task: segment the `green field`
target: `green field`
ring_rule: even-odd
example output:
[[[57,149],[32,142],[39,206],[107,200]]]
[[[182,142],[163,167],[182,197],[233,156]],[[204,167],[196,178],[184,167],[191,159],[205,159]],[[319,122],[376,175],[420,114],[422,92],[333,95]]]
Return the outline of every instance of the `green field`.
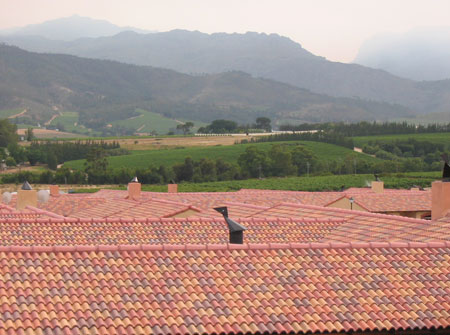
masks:
[[[56,117],[51,123],[51,125],[57,126],[55,125],[62,124],[64,127],[65,131],[72,132],[70,131],[76,130],[80,130],[81,126],[80,128],[77,124],[79,119],[79,114],[76,112],[62,112],[60,116]]]
[[[224,146],[193,147],[151,150],[133,151],[131,155],[110,157],[108,159],[110,167],[115,168],[125,167],[136,168],[146,168],[150,166],[158,166],[162,165],[171,166],[177,163],[183,162],[186,157],[190,156],[195,160],[199,160],[203,158],[216,159],[221,158],[230,162],[237,162],[239,155],[243,153],[248,146],[254,145],[263,150],[268,150],[273,144],[296,145],[302,145],[315,153],[319,160],[336,160],[343,159],[348,155],[354,156],[357,160],[372,161],[379,161],[379,159],[363,154],[358,153],[343,147],[331,144],[305,141],[299,142],[266,142],[254,144],[247,144]],[[77,169],[82,169],[84,166],[84,160],[68,161],[64,165],[70,168]]]
[[[13,110],[0,110],[0,119],[8,118],[9,117],[16,114],[20,113],[23,110],[21,109],[15,109]]]
[[[355,146],[359,147],[363,147],[365,145],[370,141],[382,140],[383,141],[407,140],[411,138],[421,141],[427,141],[446,145],[450,145],[450,133],[423,133],[419,134],[409,134],[387,135],[379,135],[371,136],[353,137]]]
[[[343,185],[345,188],[354,187],[365,187],[369,185],[370,181],[374,181],[374,175],[363,174],[361,175],[337,175],[306,177],[293,177],[277,178],[255,179],[216,182],[194,183],[180,183],[178,187],[178,192],[219,192],[236,191],[244,188],[303,191],[326,191],[339,190]],[[432,182],[440,178],[440,172],[415,172],[413,173],[391,174],[381,175],[381,178],[384,182],[386,188],[408,189],[416,185],[423,187],[430,187]],[[143,191],[163,192],[167,192],[167,185],[142,185]],[[95,189],[79,189],[78,192],[93,192]],[[116,189],[126,189],[124,186]]]
[[[135,110],[141,115],[139,116],[130,118],[125,120],[121,120],[112,122],[113,125],[119,125],[128,128],[133,129],[140,133],[148,133],[155,132],[159,134],[165,134],[171,130],[174,130],[180,124],[187,120],[176,121],[176,120],[165,117],[160,114],[155,113],[140,109]],[[193,122],[197,128],[206,124],[197,121]]]

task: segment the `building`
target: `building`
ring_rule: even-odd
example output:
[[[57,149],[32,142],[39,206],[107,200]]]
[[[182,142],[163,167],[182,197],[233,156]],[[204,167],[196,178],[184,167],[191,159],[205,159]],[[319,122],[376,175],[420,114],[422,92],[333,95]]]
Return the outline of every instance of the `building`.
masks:
[[[302,203],[300,199],[312,199],[316,196],[266,191],[258,195],[252,190],[223,194],[145,193],[133,184],[128,191],[103,191],[93,195],[60,195],[54,187],[49,201],[18,210],[20,199],[31,199],[28,193],[0,206],[0,334],[325,334],[332,333],[379,334],[448,334],[450,330],[450,223],[445,193],[448,187],[433,183],[433,208],[438,208],[433,221]],[[233,220],[244,228],[242,244],[228,244],[233,229],[210,206],[226,205]],[[173,217],[189,211],[188,217]],[[321,196],[326,204],[328,195]]]

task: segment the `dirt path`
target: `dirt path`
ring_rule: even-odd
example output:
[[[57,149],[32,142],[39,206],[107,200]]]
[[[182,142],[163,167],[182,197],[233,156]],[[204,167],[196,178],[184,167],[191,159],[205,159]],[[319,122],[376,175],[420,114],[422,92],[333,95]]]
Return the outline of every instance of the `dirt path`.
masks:
[[[362,148],[356,147],[355,146],[353,150],[356,152],[361,153],[365,155],[371,156],[372,157],[376,157],[375,155],[371,155],[363,152]]]
[[[59,116],[63,115],[59,112],[59,113],[52,116],[50,120],[44,123],[45,127],[46,126],[50,125],[53,120]]]
[[[136,132],[138,132],[142,130],[145,126],[145,124],[143,125],[136,130]]]
[[[8,119],[11,119],[22,116],[23,115],[26,113],[27,113],[27,109],[24,109],[23,111],[17,114],[9,116]]]
[[[127,119],[125,120],[131,120],[141,117],[143,117],[143,114],[139,114],[141,115],[134,116]]]

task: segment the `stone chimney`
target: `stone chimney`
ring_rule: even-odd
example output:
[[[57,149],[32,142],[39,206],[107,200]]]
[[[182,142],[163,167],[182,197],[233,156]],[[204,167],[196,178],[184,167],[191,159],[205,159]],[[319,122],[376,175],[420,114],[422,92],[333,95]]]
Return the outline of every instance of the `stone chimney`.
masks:
[[[372,181],[371,184],[371,188],[373,192],[378,193],[383,193],[384,189],[384,182],[382,181]]]
[[[59,186],[57,185],[50,185],[49,189],[50,193],[50,196],[59,196]]]
[[[128,198],[134,200],[138,199],[140,197],[141,191],[141,183],[139,183],[137,177],[134,177],[128,184]]]
[[[178,185],[176,184],[168,184],[168,193],[177,193],[178,191]]]
[[[432,209],[431,207],[432,220],[437,220],[445,216],[449,212],[450,208],[450,182],[442,181],[436,181],[432,183]]]
[[[21,210],[27,207],[27,206],[31,206],[36,207],[38,199],[37,198],[37,191],[32,189],[31,185],[30,185],[26,180],[19,191],[18,189],[17,196],[17,202],[16,206],[17,210]]]

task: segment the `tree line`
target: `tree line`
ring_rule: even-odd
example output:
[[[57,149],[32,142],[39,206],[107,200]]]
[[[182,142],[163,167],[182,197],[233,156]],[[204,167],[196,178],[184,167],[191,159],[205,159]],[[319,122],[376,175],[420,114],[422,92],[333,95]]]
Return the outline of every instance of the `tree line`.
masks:
[[[361,121],[363,122],[351,123],[338,122],[318,123],[306,123],[298,125],[292,125],[286,124],[279,127],[280,130],[289,131],[321,130],[328,133],[337,133],[343,136],[363,136],[376,135],[399,134],[433,133],[444,132],[450,132],[450,123],[446,124],[439,124],[417,125],[405,122],[373,122]]]
[[[5,149],[0,150],[0,158],[5,159],[8,166],[15,166],[27,162],[32,166],[40,163],[47,164],[50,169],[56,170],[58,164],[64,163],[66,161],[86,158],[90,150],[94,148],[102,148],[110,156],[128,154],[129,150],[121,149],[119,143],[115,141],[111,142],[97,141],[86,140],[86,141],[69,142],[65,141],[60,142],[46,141],[47,142],[34,141],[27,147],[21,146],[16,142],[9,143],[7,147],[8,156]]]
[[[215,159],[203,158],[199,160],[195,160],[190,157],[186,157],[183,162],[170,166],[149,167],[144,169],[122,168],[114,168],[109,167],[106,154],[107,150],[97,147],[91,148],[88,152],[84,170],[71,170],[65,167],[56,170],[55,172],[48,170],[40,174],[26,171],[20,173],[3,175],[2,183],[20,183],[26,180],[33,183],[104,184],[127,184],[135,175],[143,184],[163,184],[177,182],[200,182],[238,180],[254,178],[325,175],[337,175],[369,173],[410,172],[425,171],[437,168],[436,164],[428,164],[419,157],[407,157],[394,160],[385,160],[371,161],[359,159],[352,154],[348,154],[340,159],[332,160],[321,160],[310,150],[300,145],[275,144],[266,150],[255,146],[249,146],[238,158],[237,162],[229,162],[222,159]]]

